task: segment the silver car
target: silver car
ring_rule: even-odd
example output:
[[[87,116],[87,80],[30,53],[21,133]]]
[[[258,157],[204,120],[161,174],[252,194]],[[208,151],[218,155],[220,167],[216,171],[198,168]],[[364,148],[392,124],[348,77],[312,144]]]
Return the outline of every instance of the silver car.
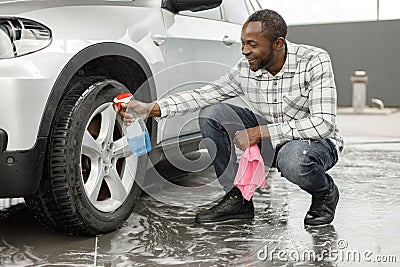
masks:
[[[123,134],[123,124],[113,109],[112,100],[119,93],[130,91],[138,99],[149,102],[168,94],[192,88],[216,79],[240,58],[240,35],[241,25],[249,14],[260,8],[257,0],[223,0],[193,0],[50,0],[24,1],[0,0],[0,198],[13,197],[24,197],[26,203],[40,221],[53,229],[75,234],[94,235],[109,232],[121,226],[131,213],[141,192],[140,184],[143,180],[149,161],[154,165],[164,160],[169,145],[179,143],[182,153],[187,153],[197,149],[200,138],[196,117],[197,113],[160,121],[146,121],[150,133],[153,150],[149,155],[136,157],[130,152]]]

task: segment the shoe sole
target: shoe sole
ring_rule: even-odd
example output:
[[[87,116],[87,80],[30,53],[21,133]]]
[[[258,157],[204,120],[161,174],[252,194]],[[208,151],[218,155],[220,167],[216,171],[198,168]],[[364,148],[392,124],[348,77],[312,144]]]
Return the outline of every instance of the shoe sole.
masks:
[[[324,227],[329,225],[332,223],[325,223],[323,224],[312,225],[308,224],[304,224],[305,228],[313,228]]]
[[[242,214],[236,214],[238,215],[234,215],[224,216],[214,220],[198,220],[196,217],[195,222],[198,223],[208,223],[219,222],[231,220],[250,220],[254,218],[254,215],[251,216]]]

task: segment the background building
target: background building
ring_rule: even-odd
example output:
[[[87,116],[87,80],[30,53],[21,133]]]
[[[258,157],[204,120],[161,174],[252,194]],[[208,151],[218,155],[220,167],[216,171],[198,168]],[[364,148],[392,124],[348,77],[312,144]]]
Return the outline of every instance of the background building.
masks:
[[[338,92],[338,104],[342,106],[350,106],[352,99],[352,87],[350,78],[356,70],[365,70],[370,79],[367,89],[367,103],[372,98],[379,98],[388,106],[400,106],[400,17],[400,0],[338,0],[334,1],[324,0],[259,0],[263,7],[275,10],[281,14],[290,26],[287,39],[293,42],[314,45],[325,49],[331,54]]]

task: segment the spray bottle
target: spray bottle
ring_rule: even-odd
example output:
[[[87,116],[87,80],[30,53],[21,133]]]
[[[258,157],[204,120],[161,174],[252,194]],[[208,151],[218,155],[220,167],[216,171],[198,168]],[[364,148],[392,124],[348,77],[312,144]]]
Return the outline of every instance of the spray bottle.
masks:
[[[134,120],[131,124],[124,127],[124,132],[128,143],[131,150],[134,155],[139,156],[146,154],[152,150],[152,148],[148,131],[144,121],[133,109],[128,107],[126,113],[133,115]],[[121,109],[121,103],[125,103],[128,104],[131,99],[133,99],[132,94],[128,93],[118,94],[114,99],[114,103],[116,103],[118,108]]]

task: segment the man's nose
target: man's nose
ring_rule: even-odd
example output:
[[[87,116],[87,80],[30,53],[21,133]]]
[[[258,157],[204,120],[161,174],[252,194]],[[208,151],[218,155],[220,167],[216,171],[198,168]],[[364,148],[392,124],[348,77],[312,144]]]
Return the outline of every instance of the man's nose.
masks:
[[[242,53],[243,55],[247,55],[250,54],[251,50],[249,49],[247,45],[243,45],[242,48]]]

